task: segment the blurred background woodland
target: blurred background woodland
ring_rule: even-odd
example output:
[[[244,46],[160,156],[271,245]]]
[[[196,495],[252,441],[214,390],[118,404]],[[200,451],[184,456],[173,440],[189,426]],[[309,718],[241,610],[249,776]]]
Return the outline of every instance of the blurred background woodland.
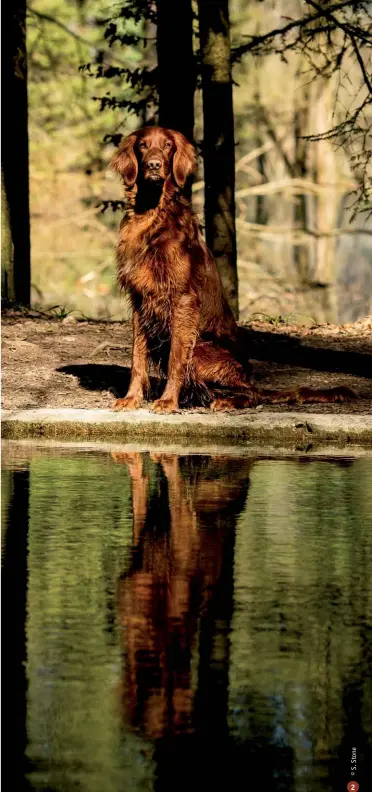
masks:
[[[299,0],[126,0],[117,3],[99,0],[32,0],[26,5],[18,0],[18,33],[26,30],[27,54],[29,178],[31,244],[31,306],[98,318],[126,318],[128,309],[116,286],[114,257],[123,191],[117,176],[107,166],[121,136],[140,126],[158,122],[183,132],[197,144],[199,168],[193,187],[193,202],[218,264],[230,301],[243,322],[259,315],[303,322],[352,322],[372,311],[371,137],[371,68],[372,24],[370,3]],[[23,164],[13,149],[20,125],[18,110],[14,111],[18,127],[10,128],[3,143],[3,294],[27,304],[26,233],[15,229],[14,213],[20,214],[19,171]],[[9,79],[27,80],[25,62],[17,76],[11,52]],[[14,24],[14,11],[5,10],[4,37]],[[13,286],[12,259],[15,274],[20,267],[23,290]],[[23,253],[17,245],[17,233],[23,240]],[[7,101],[15,107],[15,92]]]

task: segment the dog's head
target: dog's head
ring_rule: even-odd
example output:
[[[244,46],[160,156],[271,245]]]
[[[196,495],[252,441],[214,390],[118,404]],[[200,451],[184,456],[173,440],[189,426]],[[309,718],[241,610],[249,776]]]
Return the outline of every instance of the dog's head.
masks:
[[[161,127],[145,127],[135,132],[123,139],[116,154],[110,164],[122,177],[126,187],[131,188],[139,181],[150,183],[164,183],[167,178],[171,176],[178,187],[183,188],[188,178],[196,170],[196,161],[194,148],[181,133]]]

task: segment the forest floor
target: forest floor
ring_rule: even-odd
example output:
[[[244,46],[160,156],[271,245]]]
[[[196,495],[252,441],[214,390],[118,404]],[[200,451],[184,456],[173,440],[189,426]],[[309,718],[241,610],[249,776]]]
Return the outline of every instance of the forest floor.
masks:
[[[71,315],[61,319],[42,316],[36,312],[5,309],[2,315],[3,376],[2,403],[4,408],[10,410],[32,408],[109,408],[115,398],[125,395],[129,383],[131,347],[131,322],[78,321]],[[255,321],[245,326],[247,335],[247,354],[253,363],[256,383],[261,387],[290,389],[305,385],[317,388],[326,388],[341,385],[351,387],[359,397],[356,402],[345,404],[296,406],[296,412],[372,414],[372,316],[352,324],[338,326],[329,324],[309,327],[290,324]],[[264,406],[265,411],[285,412],[293,409],[293,405]]]

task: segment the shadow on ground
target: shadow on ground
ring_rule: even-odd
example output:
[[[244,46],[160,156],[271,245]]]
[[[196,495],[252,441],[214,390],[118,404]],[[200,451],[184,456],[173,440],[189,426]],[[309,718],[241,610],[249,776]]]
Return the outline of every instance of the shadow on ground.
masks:
[[[311,369],[318,371],[344,373],[372,379],[372,347],[370,353],[363,353],[346,350],[337,350],[330,348],[323,348],[324,340],[316,346],[309,346],[309,339],[305,345],[301,339],[289,335],[259,331],[241,327],[241,332],[244,343],[249,351],[249,357],[254,360],[274,362]],[[328,344],[334,343],[334,339],[329,339]]]
[[[130,376],[130,368],[117,365],[93,364],[78,364],[64,366],[57,369],[59,373],[75,376],[79,379],[79,383],[82,388],[93,391],[110,391],[114,397],[119,398],[125,397],[129,388]],[[156,398],[161,388],[161,380],[151,376],[150,381],[151,390],[150,397]]]

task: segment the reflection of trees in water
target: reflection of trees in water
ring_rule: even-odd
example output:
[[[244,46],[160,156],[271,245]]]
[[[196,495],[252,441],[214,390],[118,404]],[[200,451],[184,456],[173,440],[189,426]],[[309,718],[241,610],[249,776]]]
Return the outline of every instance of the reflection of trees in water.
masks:
[[[350,722],[343,692],[344,683],[356,681],[364,702],[358,717],[365,737],[360,736],[360,744],[365,743],[367,733],[372,734],[371,718],[365,716],[372,704],[363,645],[363,627],[372,624],[371,600],[362,592],[371,576],[372,469],[368,462],[316,462],[304,465],[287,461],[273,470],[274,463],[264,462],[254,470],[244,528],[239,531],[236,549],[236,584],[231,657],[233,673],[230,689],[231,727],[237,736],[249,738],[252,732],[248,711],[252,690],[267,695],[266,710],[273,717],[278,701],[269,701],[270,690],[282,696],[287,710],[284,724],[288,740],[295,753],[295,789],[306,789],[305,774],[312,779],[313,789],[329,790],[340,787],[332,782],[346,765],[344,733],[358,732],[357,723]],[[346,784],[344,771],[341,784]]]
[[[372,470],[369,461],[342,462],[245,460],[240,458],[157,455],[125,455],[123,467],[95,455],[82,459],[43,458],[32,461],[29,498],[27,471],[11,473],[7,528],[4,541],[3,606],[3,671],[11,708],[5,734],[11,744],[12,777],[20,777],[24,769],[21,757],[25,744],[25,616],[27,583],[28,756],[34,770],[59,792],[74,788],[78,775],[83,790],[157,789],[206,789],[223,784],[233,789],[252,786],[256,778],[264,789],[328,792],[344,787],[351,743],[367,754],[367,739],[372,733],[371,694],[368,681],[371,663],[371,560]],[[120,732],[114,700],[120,676],[125,727]],[[28,497],[30,501],[30,525],[27,551]],[[119,635],[126,661],[120,663]],[[11,740],[17,724],[18,739]]]
[[[371,638],[372,622],[371,582],[372,578],[371,562],[372,558],[372,530],[372,474],[368,498],[365,502],[365,520],[356,523],[354,535],[354,561],[349,572],[349,607],[355,627],[352,634],[344,637],[349,644],[348,651],[350,663],[347,669],[343,669],[341,681],[341,708],[344,715],[342,726],[342,737],[337,748],[337,764],[334,771],[335,781],[339,788],[341,783],[350,773],[352,746],[357,747],[357,779],[361,789],[367,788],[371,785],[372,771],[372,642]],[[365,534],[369,534],[369,543],[366,538]],[[363,479],[360,486],[363,488]]]
[[[112,608],[115,604],[116,580],[123,566],[131,536],[129,516],[129,481],[107,456],[95,453],[73,454],[52,453],[47,449],[38,457],[34,450],[30,468],[30,492],[28,556],[27,637],[27,755],[31,770],[30,786],[62,792],[78,788],[87,792],[114,792],[129,787],[127,779],[134,777],[127,756],[118,755],[119,733],[113,699],[120,653],[116,631],[112,629]],[[135,752],[137,741],[129,736],[127,741]]]
[[[3,721],[2,764],[3,778],[12,779],[12,788],[17,789],[26,789],[24,777],[26,769],[26,695],[27,691],[26,668],[27,653],[26,648],[26,629],[28,562],[27,556],[29,493],[29,469],[8,473],[10,494],[7,514],[6,529],[4,533],[2,555],[2,596],[3,600],[2,617],[2,633],[3,649],[2,658],[3,692]]]
[[[360,619],[368,619],[361,612],[363,600],[355,598],[355,607],[348,601],[350,562],[356,540],[365,548],[366,541],[352,514],[356,504],[362,513],[363,496],[358,490],[358,472],[350,479],[350,461],[327,463],[262,463],[255,469],[253,499],[250,492],[236,547],[235,527],[247,499],[252,461],[191,457],[179,458],[158,455],[156,469],[146,468],[140,456],[122,457],[131,472],[134,513],[134,551],[129,572],[120,580],[118,606],[125,637],[126,667],[123,702],[129,722],[145,736],[156,741],[158,790],[174,786],[204,788],[215,783],[234,785],[242,775],[257,775],[265,789],[302,789],[302,774],[305,767],[316,787],[330,790],[340,764],[340,746],[347,723],[348,709],[341,688],[352,672],[344,646],[345,622],[349,623],[348,634],[357,636],[356,655],[365,657]],[[360,745],[365,743],[366,716],[360,712]],[[368,580],[368,568],[360,567],[358,582]]]

